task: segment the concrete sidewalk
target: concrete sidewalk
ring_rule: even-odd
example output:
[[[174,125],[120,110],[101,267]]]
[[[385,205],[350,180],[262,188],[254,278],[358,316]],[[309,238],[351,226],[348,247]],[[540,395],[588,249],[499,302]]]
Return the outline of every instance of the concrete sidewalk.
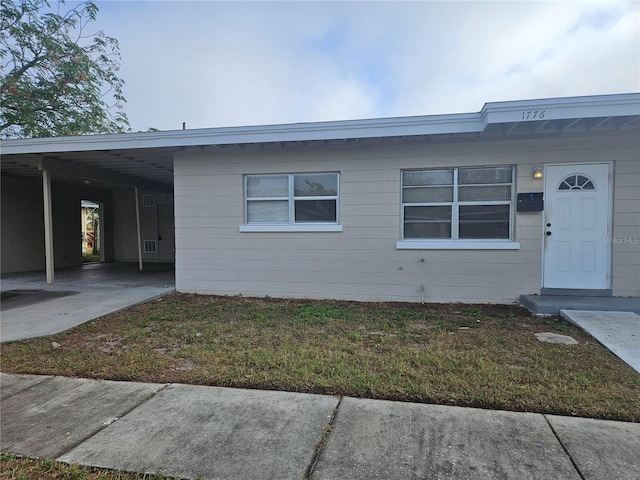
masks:
[[[635,480],[640,469],[640,424],[522,413],[293,393],[170,384],[151,384],[73,379],[61,377],[0,374],[2,409],[1,451],[114,469],[165,474],[179,478],[226,479],[414,479],[514,479]]]

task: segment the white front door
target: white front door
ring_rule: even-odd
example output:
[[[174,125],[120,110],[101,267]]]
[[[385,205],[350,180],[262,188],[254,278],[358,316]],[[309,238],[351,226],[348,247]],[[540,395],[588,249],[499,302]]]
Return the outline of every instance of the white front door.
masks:
[[[547,166],[545,173],[545,188],[543,288],[576,289],[608,289],[610,285],[609,277],[610,259],[609,227],[610,197],[609,164],[587,164],[583,165],[567,165]]]

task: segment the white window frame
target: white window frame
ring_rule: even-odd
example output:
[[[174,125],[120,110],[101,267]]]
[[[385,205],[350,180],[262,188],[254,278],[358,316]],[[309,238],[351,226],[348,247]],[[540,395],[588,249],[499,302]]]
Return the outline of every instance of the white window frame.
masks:
[[[295,173],[253,174],[244,175],[243,182],[244,224],[239,227],[240,232],[342,232],[342,226],[340,223],[340,176],[339,172],[299,172]],[[335,200],[336,204],[336,222],[295,222],[295,204],[296,200]],[[294,184],[296,175],[315,175],[313,174],[326,175],[336,175],[336,195],[312,196],[305,196],[299,197],[294,195],[295,191]],[[288,201],[288,222],[260,223],[249,223],[248,218],[248,203],[252,201]],[[250,177],[266,177],[268,176],[281,177],[288,176],[288,195],[285,197],[259,197],[247,199],[248,183]]]
[[[515,200],[516,169],[515,165],[483,165],[481,166],[470,166],[462,167],[410,169],[402,170],[400,174],[401,240],[396,243],[396,248],[400,250],[422,249],[481,250],[518,250],[520,246],[519,242],[514,241]],[[503,168],[510,167],[512,171],[511,186],[511,200],[487,201],[458,201],[458,174],[460,169],[471,168]],[[506,205],[510,205],[509,226],[509,239],[459,239],[459,207],[469,205]],[[405,171],[443,171],[453,171],[453,196],[451,202],[431,202],[415,204],[409,203],[405,204],[402,199],[403,191],[403,179]],[[443,239],[437,238],[431,239],[424,239],[404,238],[405,220],[404,222],[405,206],[451,206],[451,239]]]

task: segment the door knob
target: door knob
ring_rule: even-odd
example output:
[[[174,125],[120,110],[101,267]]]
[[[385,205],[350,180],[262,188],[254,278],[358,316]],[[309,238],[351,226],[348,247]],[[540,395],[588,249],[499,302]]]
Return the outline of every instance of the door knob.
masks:
[[[547,223],[546,225],[547,227],[551,227],[551,223]]]
[[[551,231],[547,231],[546,234],[547,236],[551,236],[552,234],[552,232]]]

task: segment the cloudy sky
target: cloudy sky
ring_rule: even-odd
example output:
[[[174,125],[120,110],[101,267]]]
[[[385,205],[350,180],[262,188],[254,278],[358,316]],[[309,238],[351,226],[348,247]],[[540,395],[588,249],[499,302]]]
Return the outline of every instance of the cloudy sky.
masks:
[[[478,112],[486,102],[640,91],[640,2],[526,1],[285,1],[281,2],[157,1],[130,1],[98,0],[99,12],[96,27],[119,40],[122,56],[120,76],[125,80],[126,110],[133,130],[164,129],[197,128],[469,112]]]

